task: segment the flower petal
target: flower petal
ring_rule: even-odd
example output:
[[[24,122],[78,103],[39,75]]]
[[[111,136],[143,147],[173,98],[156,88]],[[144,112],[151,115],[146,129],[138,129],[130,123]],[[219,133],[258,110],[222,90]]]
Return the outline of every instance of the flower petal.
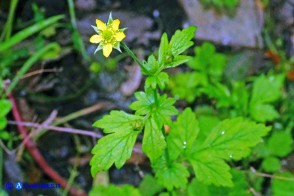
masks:
[[[103,46],[103,55],[106,57],[108,57],[112,51],[112,45],[111,44],[107,44]]]
[[[119,32],[114,35],[114,36],[116,40],[120,42],[121,41],[126,37],[124,33],[123,32]]]
[[[102,39],[102,36],[100,35],[95,35],[91,36],[91,37],[89,41],[92,43],[100,43]]]
[[[112,23],[112,27],[114,31],[117,31],[119,27],[120,21],[121,20],[115,19]]]
[[[103,31],[104,30],[106,29],[106,24],[100,20],[98,19],[96,19],[96,24],[98,29]]]

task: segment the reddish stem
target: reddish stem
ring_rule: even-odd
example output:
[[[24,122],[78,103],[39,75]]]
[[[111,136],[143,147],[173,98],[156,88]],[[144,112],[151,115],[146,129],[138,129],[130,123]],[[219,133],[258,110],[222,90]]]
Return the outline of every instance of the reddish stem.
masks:
[[[67,180],[60,176],[47,162],[43,157],[36,145],[35,142],[30,139],[26,130],[23,125],[17,124],[17,127],[20,133],[23,137],[23,140],[26,140],[24,144],[28,151],[31,155],[33,158],[47,175],[55,182],[61,185],[61,187],[65,188],[68,184]],[[22,119],[17,106],[14,96],[10,93],[9,98],[12,104],[12,112],[14,117],[16,121],[21,122],[22,122]],[[73,187],[72,186],[69,190],[70,194],[76,196],[86,196],[87,194],[81,189]]]

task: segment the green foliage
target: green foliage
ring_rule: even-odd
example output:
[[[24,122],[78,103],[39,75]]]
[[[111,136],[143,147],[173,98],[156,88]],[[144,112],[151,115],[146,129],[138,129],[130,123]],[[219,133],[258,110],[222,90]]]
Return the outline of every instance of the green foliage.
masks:
[[[268,104],[277,100],[280,96],[280,91],[283,84],[284,79],[284,75],[270,76],[267,77],[263,75],[259,77],[254,81],[250,103],[250,113],[253,118],[257,121],[261,122],[270,121],[277,118],[279,115],[272,105]]]
[[[261,167],[267,172],[274,172],[278,171],[281,167],[281,164],[279,159],[275,157],[269,156],[271,157],[268,157],[264,158],[263,163],[262,161],[262,165]]]
[[[146,61],[140,62],[128,48],[126,50],[142,68],[142,72],[146,77],[144,91],[135,92],[135,101],[128,106],[133,110],[135,114],[129,114],[122,111],[112,111],[101,119],[95,122],[94,126],[101,128],[107,135],[100,139],[92,151],[94,155],[90,163],[93,176],[100,171],[109,169],[113,163],[118,169],[129,159],[138,134],[143,134],[142,149],[149,159],[156,178],[149,176],[144,179],[139,189],[142,195],[180,195],[186,192],[190,195],[248,195],[249,184],[243,171],[233,169],[227,162],[238,161],[250,155],[251,148],[258,144],[271,128],[257,123],[275,119],[271,116],[260,119],[253,118],[256,112],[250,109],[262,106],[275,108],[271,104],[279,99],[280,92],[283,81],[283,76],[261,76],[254,79],[251,86],[242,81],[230,81],[230,85],[224,85],[223,80],[223,73],[228,59],[222,54],[217,53],[215,47],[209,43],[205,43],[200,47],[195,48],[196,56],[192,58],[182,54],[193,45],[192,39],[195,34],[196,27],[191,27],[180,31],[176,31],[169,42],[167,35],[164,33],[161,38],[158,56],[151,54]],[[180,115],[174,106],[175,99],[169,97],[162,91],[168,83],[170,84],[172,92],[177,97],[184,98],[190,102],[194,101],[196,97],[204,95],[215,100],[217,108],[223,108],[224,115],[219,115],[213,106],[197,106],[196,115],[191,108],[184,108]],[[169,76],[164,70],[181,64],[186,62],[193,71],[176,75],[169,83]],[[274,87],[268,92],[264,91],[266,81]],[[264,167],[276,160],[269,158]],[[240,116],[244,117],[222,119],[232,116]],[[154,186],[155,190],[145,191]],[[176,120],[172,120],[171,116],[176,116]],[[274,153],[267,149],[269,155]],[[257,93],[268,93],[262,96]],[[259,95],[263,99],[256,99]],[[162,192],[165,188],[169,192]],[[250,116],[255,121],[249,120]]]
[[[187,184],[189,175],[190,175],[187,168],[181,164],[179,163],[170,161],[168,157],[164,153],[160,158],[153,162],[152,166],[155,172],[155,176],[160,184],[167,188],[170,192],[173,188],[185,188]]]
[[[294,190],[294,175],[289,172],[284,172],[282,173],[276,173],[275,176],[278,176],[284,178],[284,179],[273,178],[272,181],[272,195],[275,196],[290,196],[293,194]]]
[[[267,172],[274,172],[278,171],[281,167],[281,161],[277,158],[280,157],[284,157],[291,153],[293,149],[293,140],[292,136],[289,132],[285,131],[275,131],[269,138],[267,141],[262,143],[257,146],[256,147],[255,152],[259,158],[263,158],[261,168]]]
[[[8,120],[7,122],[7,120],[6,116],[10,111],[12,107],[11,102],[9,100],[5,99],[0,99],[0,139],[8,140],[10,136],[9,132],[5,131],[4,129],[6,128]]]
[[[238,5],[239,4],[239,0],[200,0],[200,1],[204,6],[208,7],[212,7],[216,9],[218,11],[222,11],[220,10],[226,11],[226,10],[230,11],[234,11]]]
[[[261,124],[257,124],[240,118],[236,118],[223,121],[216,126],[207,137],[207,138],[201,145],[194,149],[189,158],[189,160],[193,166],[194,170],[200,181],[206,184],[212,184],[226,186],[232,186],[231,175],[229,172],[230,167],[223,160],[239,160],[244,157],[249,155],[250,149],[248,148],[255,145],[260,141],[261,137],[267,134],[270,129]]]
[[[158,184],[157,180],[152,176],[148,174],[146,175],[145,175],[139,187],[140,194],[143,196],[152,196],[161,191],[163,188],[162,186]]]
[[[247,196],[252,195],[248,192],[249,186],[249,185],[247,181],[245,173],[243,171],[235,170],[237,169],[232,169],[231,171],[233,176],[234,186],[232,187],[219,187],[212,185],[207,185],[200,182],[195,178],[192,181],[189,185],[187,191],[187,195],[190,196],[198,195],[205,196],[223,195],[234,196]]]
[[[273,155],[280,157],[283,157],[287,155],[292,151],[293,141],[292,135],[290,133],[279,131],[275,131],[277,132],[274,132],[267,142],[267,147],[269,151],[270,154]]]
[[[11,47],[25,39],[30,36],[38,32],[46,27],[55,23],[59,20],[63,18],[63,16],[61,15],[59,16],[54,16],[45,20],[39,22],[17,33],[9,39],[6,41],[0,44],[0,53],[3,52]]]
[[[191,150],[194,142],[197,137],[199,130],[198,122],[195,115],[190,108],[187,108],[178,116],[177,121],[172,124],[171,127],[170,133],[167,138],[169,153],[169,159],[172,160],[176,160],[180,154],[185,153]]]
[[[101,185],[97,185],[90,191],[89,195],[92,196],[102,195],[105,196],[113,196],[117,195],[122,196],[131,196],[129,195],[135,196],[139,196],[141,195],[138,190],[133,187],[129,185],[117,186],[113,185],[105,186]]]
[[[141,131],[137,129],[141,126],[141,121],[142,119],[138,116],[128,114],[121,111],[112,111],[111,114],[93,124],[100,128],[104,128],[104,133],[112,133],[99,140],[97,145],[91,150],[94,155],[90,163],[91,167],[91,172],[93,176],[100,171],[109,169],[114,162],[117,168],[119,168],[124,164],[126,160],[130,158],[137,136]]]
[[[215,47],[210,43],[206,42],[199,46],[195,47],[194,51],[196,55],[186,64],[194,71],[188,73],[178,74],[173,77],[170,85],[171,90],[174,96],[183,99],[187,100],[189,102],[194,102],[195,98],[201,95],[201,94],[205,94],[213,98],[216,97],[222,96],[223,93],[227,99],[226,89],[222,89],[222,87],[219,83],[222,78],[224,70],[226,63],[226,58],[224,55],[220,54],[215,51]]]

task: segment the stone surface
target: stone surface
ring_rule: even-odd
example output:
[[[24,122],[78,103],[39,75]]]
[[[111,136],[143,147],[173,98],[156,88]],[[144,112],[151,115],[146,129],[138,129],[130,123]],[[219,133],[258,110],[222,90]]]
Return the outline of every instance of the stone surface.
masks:
[[[203,40],[208,40],[224,45],[236,46],[241,47],[258,48],[262,48],[262,41],[261,32],[263,24],[263,14],[262,9],[257,6],[256,1],[252,0],[242,0],[239,5],[234,16],[229,16],[225,14],[218,13],[213,9],[205,9],[202,5],[199,0],[179,0],[185,11],[188,17],[188,24],[198,26],[197,34],[197,38]]]
[[[129,42],[135,42],[139,44],[143,44],[147,45],[150,40],[159,40],[161,35],[161,31],[150,31],[154,23],[151,19],[145,16],[136,14],[137,13],[122,11],[114,11],[112,13],[113,19],[120,19],[121,23],[119,28],[123,28],[127,27],[126,34],[127,35],[124,41]],[[98,19],[102,20],[103,22],[107,22],[109,16],[109,12],[103,12],[105,13],[93,14],[89,14],[84,18],[77,21],[77,25],[80,32],[82,36],[84,41],[89,43],[89,39],[95,32],[90,25],[95,25],[95,20]]]

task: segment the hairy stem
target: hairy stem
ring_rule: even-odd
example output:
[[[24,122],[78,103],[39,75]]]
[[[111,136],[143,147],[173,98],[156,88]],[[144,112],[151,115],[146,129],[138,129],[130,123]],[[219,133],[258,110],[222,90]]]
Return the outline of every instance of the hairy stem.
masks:
[[[130,49],[124,42],[121,42],[121,44],[122,46],[129,55],[141,68],[144,72],[148,72],[147,71],[146,69],[137,57]]]

